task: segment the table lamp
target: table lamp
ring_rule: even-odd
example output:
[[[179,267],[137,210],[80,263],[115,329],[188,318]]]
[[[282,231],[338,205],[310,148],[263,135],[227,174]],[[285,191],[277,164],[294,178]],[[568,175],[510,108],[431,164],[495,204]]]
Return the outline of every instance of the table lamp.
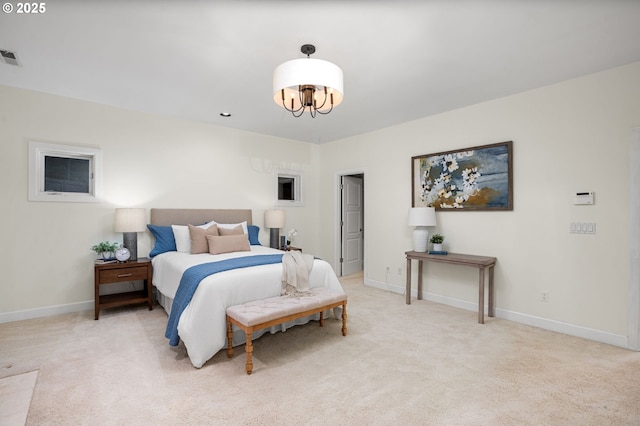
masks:
[[[436,226],[435,208],[431,207],[414,207],[409,209],[408,218],[408,226],[415,226],[413,233],[413,250],[416,252],[427,252],[429,233],[427,227],[430,226]]]
[[[265,211],[264,219],[265,227],[270,228],[270,247],[278,249],[279,239],[279,229],[284,227],[285,223],[285,211],[278,209],[270,209]]]
[[[115,232],[123,232],[123,246],[129,250],[131,256],[130,256],[129,260],[137,260],[137,233],[145,231],[146,227],[146,212],[144,208],[117,208],[115,211],[114,228]]]

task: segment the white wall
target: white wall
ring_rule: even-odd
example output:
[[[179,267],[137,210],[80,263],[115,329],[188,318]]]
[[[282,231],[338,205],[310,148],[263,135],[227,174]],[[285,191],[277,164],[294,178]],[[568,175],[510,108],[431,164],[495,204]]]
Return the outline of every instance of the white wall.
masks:
[[[105,239],[118,241],[122,237],[112,231],[114,207],[253,208],[255,223],[262,226],[262,212],[273,205],[273,167],[304,171],[305,206],[287,210],[287,226],[300,230],[295,244],[330,261],[336,257],[336,173],[365,170],[365,282],[402,293],[404,285],[405,251],[411,248],[411,229],[405,224],[411,200],[411,156],[510,140],[514,140],[514,210],[510,212],[438,212],[439,230],[447,235],[447,250],[496,256],[496,306],[501,317],[590,337],[624,346],[627,338],[629,255],[629,139],[632,127],[640,125],[640,62],[631,65],[323,145],[312,145],[203,124],[159,117],[68,99],[0,86],[0,185],[4,210],[2,224],[0,322],[73,309],[90,309],[93,296],[92,244]],[[104,201],[97,204],[39,203],[27,201],[27,144],[29,140],[101,146],[104,159]],[[477,299],[477,270],[430,264],[426,277],[425,296],[473,310]],[[569,222],[597,222],[597,235],[568,234]],[[596,191],[595,206],[573,206],[572,194],[579,191]],[[140,235],[140,255],[149,252],[150,236]],[[550,302],[538,301],[542,290],[549,291]],[[262,231],[261,240],[268,243],[268,232]]]
[[[411,249],[411,229],[407,225],[407,210],[411,204],[411,156],[513,140],[514,145],[514,210],[509,212],[437,212],[438,230],[446,235],[445,248],[451,251],[497,257],[496,278],[496,302],[499,316],[585,336],[595,333],[598,339],[625,346],[627,336],[628,239],[629,217],[629,154],[631,128],[640,124],[640,62],[627,66],[411,122],[401,125],[323,145],[320,150],[320,228],[333,230],[336,194],[335,175],[345,170],[366,168],[365,185],[365,280],[367,284],[402,292],[405,284],[405,251]],[[477,302],[477,270],[430,263],[425,277],[427,297],[472,309]],[[336,243],[334,231],[320,234],[320,255],[333,260]],[[569,234],[569,222],[597,222],[597,235]],[[572,193],[594,190],[597,200],[595,206],[576,206],[572,204]],[[549,302],[539,301],[541,291],[549,291]]]
[[[101,240],[122,241],[122,235],[113,232],[113,211],[117,207],[228,208],[252,208],[254,224],[261,226],[260,240],[268,246],[269,234],[263,227],[263,211],[274,206],[274,168],[302,170],[305,195],[305,206],[287,208],[286,230],[293,227],[299,230],[295,243],[311,253],[316,250],[317,199],[316,198],[318,146],[205,124],[149,115],[60,97],[0,86],[0,134],[1,138],[0,181],[3,211],[0,268],[3,273],[0,282],[0,322],[78,309],[90,309],[93,305],[93,260],[96,256],[89,248]],[[103,155],[103,200],[99,203],[55,203],[27,201],[28,163],[28,144],[30,140],[101,147]],[[139,234],[139,256],[148,255],[152,238],[148,232]]]

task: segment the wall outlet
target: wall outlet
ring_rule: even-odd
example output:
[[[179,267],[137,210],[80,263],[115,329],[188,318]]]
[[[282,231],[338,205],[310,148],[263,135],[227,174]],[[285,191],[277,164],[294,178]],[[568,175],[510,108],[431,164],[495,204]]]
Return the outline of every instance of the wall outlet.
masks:
[[[549,292],[547,291],[542,291],[540,294],[540,301],[545,302],[549,302]]]

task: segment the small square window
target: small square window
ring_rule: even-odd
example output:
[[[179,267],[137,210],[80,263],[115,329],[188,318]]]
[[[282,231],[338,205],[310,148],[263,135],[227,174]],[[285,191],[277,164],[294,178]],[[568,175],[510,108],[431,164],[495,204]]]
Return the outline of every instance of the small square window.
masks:
[[[302,181],[301,172],[294,171],[276,170],[275,174],[276,186],[276,206],[299,206],[303,205],[302,198]]]
[[[33,142],[29,142],[29,201],[79,202],[98,202],[98,196],[100,191],[101,163],[101,149],[95,148]]]

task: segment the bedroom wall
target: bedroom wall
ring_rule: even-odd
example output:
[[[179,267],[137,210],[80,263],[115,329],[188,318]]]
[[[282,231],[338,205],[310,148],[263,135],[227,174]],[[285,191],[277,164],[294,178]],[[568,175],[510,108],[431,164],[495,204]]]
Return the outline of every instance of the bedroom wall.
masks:
[[[336,259],[336,174],[357,170],[365,172],[365,284],[403,293],[404,289],[405,251],[411,248],[411,228],[405,225],[410,199],[410,158],[415,155],[509,140],[514,140],[514,212],[438,212],[439,230],[447,235],[447,250],[497,256],[496,305],[501,317],[624,345],[627,334],[629,143],[631,128],[640,125],[640,63],[623,67],[347,139],[317,146],[205,124],[153,116],[70,99],[0,86],[0,185],[4,208],[0,262],[4,275],[1,284],[0,322],[92,308],[93,276],[91,245],[105,239],[120,241],[122,236],[112,231],[114,207],[175,207],[254,208],[254,222],[262,227],[262,212],[273,205],[272,167],[297,168],[304,171],[305,206],[287,209],[287,226],[299,229],[296,244],[328,260]],[[27,202],[27,142],[31,140],[102,147],[104,162],[104,201],[95,204]],[[475,310],[477,271],[434,264],[426,274],[425,297],[471,310]],[[597,235],[568,234],[569,222],[597,222]],[[595,206],[572,206],[572,194],[578,191],[596,191]],[[151,243],[149,234],[139,235],[139,255],[147,254]],[[549,292],[549,303],[538,300],[542,290]],[[268,233],[262,229],[261,241],[268,244]]]
[[[405,251],[412,249],[411,228],[407,226],[407,210],[411,204],[411,156],[513,140],[514,148],[514,210],[507,212],[437,212],[438,231],[446,235],[445,250],[498,257],[495,276],[497,314],[501,317],[620,345],[626,346],[628,319],[627,294],[628,289],[629,163],[631,129],[640,123],[640,62],[627,66],[411,122],[383,130],[322,145],[320,149],[320,227],[333,230],[320,235],[320,256],[335,259],[337,231],[333,220],[336,203],[335,175],[354,169],[365,170],[365,284],[403,293],[405,282]],[[424,279],[426,298],[472,310],[477,310],[477,270],[430,263]],[[570,222],[596,222],[596,235],[569,234]],[[594,190],[596,203],[592,206],[574,206],[572,194]],[[541,291],[549,292],[549,302],[540,301]],[[415,293],[417,280],[414,267],[413,288]],[[404,303],[404,297],[398,296],[398,303]]]
[[[154,116],[56,96],[0,86],[0,134],[1,138],[0,177],[3,211],[0,265],[2,272],[0,306],[0,322],[47,315],[72,310],[93,309],[93,260],[95,256],[89,247],[102,240],[122,241],[122,234],[113,233],[113,212],[116,207],[229,208],[253,208],[253,222],[261,227],[260,240],[267,246],[270,234],[263,228],[263,212],[274,205],[274,168],[302,170],[305,206],[287,208],[286,230],[293,227],[299,230],[295,243],[311,253],[316,249],[317,197],[317,146],[206,124]],[[27,201],[28,163],[28,144],[29,140],[100,147],[103,155],[103,200],[98,203],[56,203]],[[147,255],[152,241],[150,233],[139,233],[139,256]]]

